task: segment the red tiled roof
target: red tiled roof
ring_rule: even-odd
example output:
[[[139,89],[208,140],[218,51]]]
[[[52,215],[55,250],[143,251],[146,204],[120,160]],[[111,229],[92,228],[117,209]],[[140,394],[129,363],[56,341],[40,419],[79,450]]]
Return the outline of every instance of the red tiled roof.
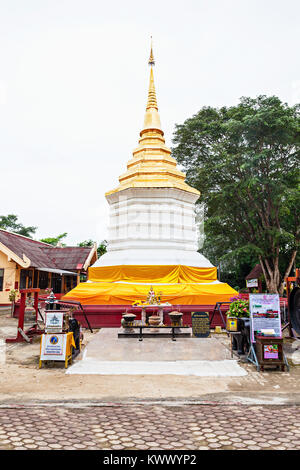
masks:
[[[66,270],[76,270],[82,268],[76,268],[79,264],[83,266],[91,251],[92,247],[47,247],[42,247],[42,250],[55,264],[58,268]]]
[[[23,253],[31,260],[31,265],[35,267],[42,268],[49,267],[49,259],[47,255],[41,250],[41,247],[48,246],[47,244],[10,232],[0,229],[0,242],[8,248],[20,258],[23,259]]]
[[[74,271],[78,269],[78,265],[84,265],[93,247],[55,247],[51,245],[25,237],[21,235],[10,232],[0,229],[0,242],[22,259],[24,254],[31,260],[31,267],[42,268],[50,268]]]

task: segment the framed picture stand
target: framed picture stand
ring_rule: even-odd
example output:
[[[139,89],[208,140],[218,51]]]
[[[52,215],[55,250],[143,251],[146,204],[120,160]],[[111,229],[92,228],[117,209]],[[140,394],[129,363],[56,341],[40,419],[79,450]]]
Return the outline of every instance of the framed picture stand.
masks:
[[[289,371],[289,365],[283,350],[283,339],[281,329],[281,322],[279,296],[278,294],[250,294],[249,298],[250,318],[250,347],[247,360],[256,366],[257,371],[263,370],[267,366],[277,367],[283,371],[286,369]]]

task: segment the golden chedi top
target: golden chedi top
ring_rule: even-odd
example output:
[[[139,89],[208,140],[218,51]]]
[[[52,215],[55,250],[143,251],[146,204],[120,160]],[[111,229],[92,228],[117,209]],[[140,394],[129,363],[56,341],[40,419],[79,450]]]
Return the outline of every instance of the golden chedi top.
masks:
[[[175,159],[171,155],[171,151],[165,144],[164,133],[161,128],[160,116],[159,115],[154,80],[153,67],[155,64],[153,53],[152,44],[151,47],[149,62],[150,68],[150,76],[147,103],[143,129],[140,133],[139,145],[133,152],[133,158],[127,162],[127,171],[119,177],[120,185],[115,189],[106,193],[106,195],[122,191],[122,190],[135,187],[144,188],[177,188],[192,193],[200,195],[199,191],[191,187],[185,183],[185,174],[177,169],[177,164]]]

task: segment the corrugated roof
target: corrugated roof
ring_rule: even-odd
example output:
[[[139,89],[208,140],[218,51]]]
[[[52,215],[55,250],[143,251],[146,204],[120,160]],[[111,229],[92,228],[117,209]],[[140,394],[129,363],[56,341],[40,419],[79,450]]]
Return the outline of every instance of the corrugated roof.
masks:
[[[77,267],[79,264],[84,265],[93,247],[55,247],[51,245],[31,239],[27,237],[0,229],[0,242],[22,259],[24,254],[31,260],[31,267],[61,269],[69,271],[73,271],[78,269]]]

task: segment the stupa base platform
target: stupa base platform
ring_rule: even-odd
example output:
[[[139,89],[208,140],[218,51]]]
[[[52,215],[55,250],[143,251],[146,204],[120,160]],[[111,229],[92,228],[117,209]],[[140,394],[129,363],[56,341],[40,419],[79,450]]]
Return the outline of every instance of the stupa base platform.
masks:
[[[133,313],[137,315],[136,320],[141,320],[141,308],[133,307],[126,305],[82,305],[85,313],[92,328],[120,328],[122,316],[125,312],[129,313]],[[184,325],[192,326],[191,317],[191,313],[197,311],[208,312],[211,320],[215,306],[215,305],[200,304],[198,305],[172,305],[169,311],[176,310],[183,313],[182,321]],[[73,315],[81,324],[85,328],[89,328],[84,317],[80,310],[76,310]],[[215,326],[219,326],[224,327],[220,314],[217,311],[214,315],[211,328],[215,328]],[[228,304],[221,306],[221,310],[225,321],[226,321],[226,313],[228,309]],[[164,323],[169,325],[170,323],[167,312],[165,314]],[[157,308],[153,308],[153,313],[157,313]]]

